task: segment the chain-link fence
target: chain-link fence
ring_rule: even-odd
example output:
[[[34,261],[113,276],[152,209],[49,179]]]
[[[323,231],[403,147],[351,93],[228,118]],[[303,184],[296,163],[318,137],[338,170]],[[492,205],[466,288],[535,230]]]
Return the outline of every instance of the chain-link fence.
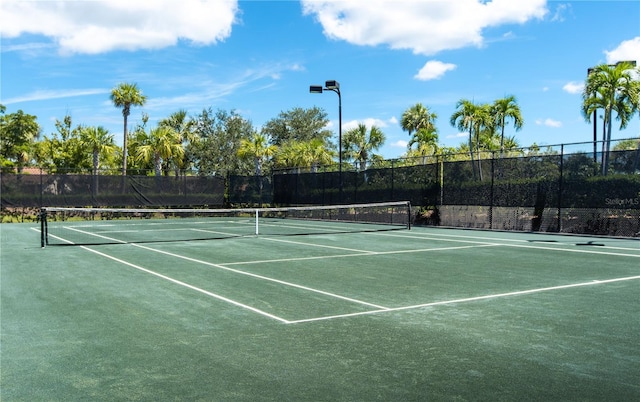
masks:
[[[624,236],[640,236],[640,149],[620,149],[611,152],[608,159],[609,167],[604,175],[602,152],[591,151],[591,143],[553,146],[505,152],[486,152],[476,155],[441,155],[379,162],[364,170],[355,165],[320,167],[304,172],[297,168],[275,172],[270,176],[253,176],[203,177],[194,173],[160,177],[143,175],[132,176],[48,173],[39,171],[22,174],[1,173],[2,211],[45,206],[143,207],[206,206],[213,207],[225,205],[276,206],[351,204],[409,200],[414,207],[414,223],[473,228],[527,231],[542,231]]]
[[[44,206],[71,207],[105,207],[186,206],[193,205],[222,206],[224,203],[225,179],[217,177],[189,176],[185,175],[175,176],[133,176],[70,174],[56,173],[50,174],[44,171],[32,172],[28,174],[1,174],[2,208],[22,207],[37,208]]]
[[[589,151],[591,143],[553,146],[507,152],[483,152],[472,160],[469,155],[443,155],[385,162],[387,167],[358,171],[356,166],[343,167],[342,173],[335,168],[320,169],[317,173],[308,172],[284,171],[274,175],[274,203],[284,205],[323,204],[408,200],[415,206],[415,223],[470,228],[528,231],[542,231],[640,237],[640,149],[614,150],[609,155],[608,174],[603,174],[601,153]]]

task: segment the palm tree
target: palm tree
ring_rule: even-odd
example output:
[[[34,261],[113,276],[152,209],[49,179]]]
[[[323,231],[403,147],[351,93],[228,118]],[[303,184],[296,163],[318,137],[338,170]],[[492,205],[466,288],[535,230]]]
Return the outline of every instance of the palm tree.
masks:
[[[285,168],[295,167],[298,168],[303,164],[300,161],[300,153],[297,145],[300,144],[296,141],[291,141],[291,140],[283,143],[279,146],[275,155],[275,163],[278,167]]]
[[[184,149],[182,146],[180,135],[170,128],[166,126],[160,126],[151,130],[142,143],[137,149],[137,158],[142,161],[146,162],[153,161],[156,176],[161,176],[162,172],[162,164],[163,160],[168,160],[174,157],[182,157],[184,153]]]
[[[98,195],[98,171],[100,164],[100,154],[111,154],[116,148],[113,136],[105,128],[100,126],[101,127],[80,127],[80,144],[83,149],[90,149],[92,156],[93,187],[92,190],[94,195]]]
[[[301,148],[304,153],[308,154],[308,158],[311,162],[311,169],[313,173],[317,172],[319,166],[330,165],[333,161],[335,153],[328,149],[326,142],[324,139],[318,137],[305,142],[301,143]]]
[[[462,100],[458,101],[456,105],[457,110],[453,114],[450,119],[450,124],[463,132],[468,130],[469,134],[469,142],[468,142],[470,158],[473,165],[473,144],[474,114],[477,106],[472,102],[463,98]]]
[[[492,114],[495,120],[495,127],[501,129],[500,142],[500,146],[501,156],[504,151],[504,135],[505,127],[507,123],[507,119],[513,120],[513,124],[516,131],[519,131],[522,127],[524,123],[519,106],[517,104],[516,96],[510,95],[495,101],[492,107]]]
[[[640,163],[640,136],[639,134],[636,150],[636,154],[634,163],[633,167],[633,171],[636,172]],[[635,103],[634,109],[636,113],[637,112],[640,118],[640,100],[637,100],[639,101]],[[635,81],[634,85],[637,92],[640,93],[640,81]],[[636,70],[636,76],[640,76],[640,68],[639,66]]]
[[[507,154],[511,156],[517,155],[521,157],[524,153],[522,149],[520,149],[520,145],[515,137],[516,136],[509,136],[504,138],[504,149],[507,150]]]
[[[82,145],[86,147],[91,151],[92,155],[93,175],[97,175],[99,167],[100,157],[101,154],[107,154],[113,152],[115,149],[114,137],[104,127],[100,126],[98,127],[82,127],[80,130],[80,140]]]
[[[193,119],[189,119],[186,110],[179,110],[173,113],[167,118],[160,120],[158,124],[160,126],[165,126],[169,127],[179,134],[184,148],[188,150],[188,144],[195,143],[199,140],[198,136],[195,132],[196,123]],[[188,169],[190,164],[190,159],[186,152],[185,152],[182,157],[177,159],[175,158],[171,161],[165,161],[164,166],[165,170],[170,169],[169,162],[172,162],[176,177],[178,176],[180,171]]]
[[[278,148],[274,145],[269,144],[268,136],[254,132],[250,139],[242,139],[237,154],[240,158],[252,158],[255,163],[255,176],[262,176],[262,166],[265,160],[273,156]]]
[[[359,164],[362,170],[366,170],[366,162],[377,157],[372,153],[384,144],[386,138],[383,132],[376,126],[372,126],[367,135],[367,126],[360,122],[357,127],[346,132],[343,136],[343,147],[345,155],[348,159],[352,159]]]
[[[310,168],[312,172],[317,172],[319,166],[332,164],[335,153],[328,149],[325,141],[321,138],[315,138],[308,141],[300,141],[290,140],[279,146],[275,157],[277,165],[281,167],[295,167],[299,172],[299,168]]]
[[[430,130],[435,128],[435,122],[437,115],[429,111],[428,108],[420,103],[418,103],[406,110],[402,115],[400,123],[403,131],[407,131],[409,135],[417,131],[422,128]]]
[[[423,158],[423,163],[426,163],[426,157],[437,153],[438,149],[437,140],[438,142],[438,135],[434,126],[430,128],[420,128],[413,136],[408,145],[408,156],[418,156]],[[417,145],[416,149],[412,149],[414,145]]]
[[[130,110],[132,106],[143,106],[146,102],[146,96],[144,96],[135,83],[120,83],[119,85],[112,89],[110,98],[115,107],[122,108],[122,112],[124,120],[123,143],[123,164],[122,175],[126,177],[127,159],[127,121],[130,114]]]
[[[633,65],[627,62],[622,62],[615,65],[603,64],[595,67],[587,77],[586,83],[583,93],[583,104],[582,111],[586,120],[590,121],[592,113],[599,108],[604,109],[604,124],[606,129],[603,135],[603,149],[602,172],[603,176],[608,173],[609,155],[612,127],[612,117],[614,110],[616,114],[616,119],[620,121],[620,129],[626,128],[632,116],[638,109],[638,104],[640,97],[640,86],[631,73]]]
[[[482,181],[482,172],[480,162],[480,139],[482,130],[493,127],[490,111],[490,106],[485,104],[476,104],[466,99],[462,99],[456,103],[457,110],[452,115],[450,119],[450,124],[460,130],[469,132],[469,150],[472,166],[474,165],[473,150],[473,139],[476,138],[476,146],[478,154],[478,161],[479,177]],[[472,170],[475,178],[475,166]]]

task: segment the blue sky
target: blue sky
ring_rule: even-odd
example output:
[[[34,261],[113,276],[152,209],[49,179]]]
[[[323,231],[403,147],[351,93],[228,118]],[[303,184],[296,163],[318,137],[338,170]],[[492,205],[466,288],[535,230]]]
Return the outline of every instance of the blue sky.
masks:
[[[131,126],[139,122],[143,112],[149,114],[151,124],[182,108],[194,116],[206,108],[236,110],[259,130],[265,122],[292,108],[320,106],[328,112],[333,132],[338,132],[338,99],[334,93],[309,94],[309,85],[336,79],[341,84],[344,131],[361,122],[378,125],[388,138],[380,153],[388,159],[404,154],[409,137],[398,125],[402,112],[419,101],[436,113],[440,144],[457,147],[466,137],[448,123],[457,101],[463,98],[486,103],[511,94],[516,96],[526,123],[520,132],[507,129],[523,146],[581,142],[592,140],[592,125],[585,122],[580,112],[580,92],[589,66],[626,60],[640,61],[640,1],[446,0],[236,1],[175,0],[22,1],[4,0],[0,3],[2,17],[0,101],[11,114],[19,109],[37,116],[45,135],[55,132],[54,121],[70,114],[75,124],[104,126],[122,143],[122,114],[109,101],[110,90],[121,82],[136,82],[148,99],[146,106],[132,109]],[[636,137],[640,134],[640,119],[636,117],[625,131],[614,131],[613,139]]]

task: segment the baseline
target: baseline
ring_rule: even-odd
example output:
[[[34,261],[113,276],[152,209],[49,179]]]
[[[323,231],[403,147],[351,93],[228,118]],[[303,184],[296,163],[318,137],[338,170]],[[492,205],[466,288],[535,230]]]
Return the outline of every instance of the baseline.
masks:
[[[294,324],[305,323],[351,317],[369,315],[408,310],[444,305],[456,304],[491,299],[525,295],[543,292],[579,287],[592,286],[625,281],[640,280],[640,275],[638,276],[624,277],[605,280],[594,280],[589,282],[585,282],[541,288],[537,288],[526,290],[480,296],[458,299],[427,303],[386,309],[382,310],[375,310],[345,314],[289,321],[287,324]]]
[[[423,235],[408,235],[384,233],[373,233],[373,235],[382,236],[387,236],[407,238],[418,239],[433,240],[447,242],[457,242],[479,244],[483,244],[508,247],[533,249],[548,250],[563,252],[591,254],[617,256],[625,257],[640,258],[640,254],[632,254],[610,251],[603,251],[587,249],[573,248],[568,248],[565,246],[577,247],[574,245],[560,243],[560,247],[541,246],[526,244],[518,244],[496,243],[495,240],[518,242],[529,242],[524,240],[491,239],[493,242],[485,241],[467,240],[443,238],[438,235],[427,234]],[[609,247],[603,246],[603,248],[629,250],[633,250],[631,249],[613,247]],[[455,236],[459,238],[464,236]],[[468,237],[471,238],[479,238],[477,237]],[[454,235],[446,235],[450,236]]]

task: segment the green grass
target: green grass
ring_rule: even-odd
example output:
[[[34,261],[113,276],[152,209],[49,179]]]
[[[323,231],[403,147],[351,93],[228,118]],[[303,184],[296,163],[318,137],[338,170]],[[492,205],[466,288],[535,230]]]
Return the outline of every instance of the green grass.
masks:
[[[633,240],[417,228],[410,231],[285,237],[245,237],[210,241],[40,248],[36,223],[0,225],[1,347],[0,398],[4,401],[90,400],[340,401],[481,400],[640,400],[640,354],[640,242]]]

